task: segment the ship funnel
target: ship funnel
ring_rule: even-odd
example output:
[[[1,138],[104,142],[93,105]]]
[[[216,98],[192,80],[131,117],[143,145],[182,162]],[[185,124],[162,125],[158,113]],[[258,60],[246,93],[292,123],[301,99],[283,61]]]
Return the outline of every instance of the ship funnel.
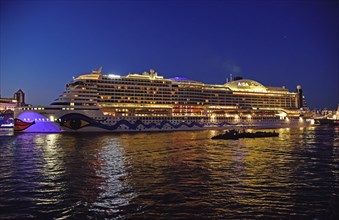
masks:
[[[303,94],[302,87],[299,85],[297,85],[297,108],[302,109],[304,107],[303,104]]]

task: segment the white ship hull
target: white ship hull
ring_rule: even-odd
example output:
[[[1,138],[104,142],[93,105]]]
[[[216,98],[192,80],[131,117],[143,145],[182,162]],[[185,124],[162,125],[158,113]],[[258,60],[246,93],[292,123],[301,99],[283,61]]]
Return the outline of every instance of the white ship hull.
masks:
[[[73,110],[45,109],[43,110],[27,110],[23,111],[15,110],[15,117],[16,119],[14,129],[17,132],[39,132],[48,133],[71,132],[130,132],[153,131],[168,131],[191,130],[213,129],[244,128],[269,128],[292,127],[301,127],[310,126],[312,122],[301,118],[291,119],[267,118],[256,119],[248,118],[242,119],[236,118],[224,120],[216,120],[212,118],[204,117],[186,117],[182,116],[168,117],[136,117],[132,116],[126,117],[117,117],[105,115],[99,110]]]

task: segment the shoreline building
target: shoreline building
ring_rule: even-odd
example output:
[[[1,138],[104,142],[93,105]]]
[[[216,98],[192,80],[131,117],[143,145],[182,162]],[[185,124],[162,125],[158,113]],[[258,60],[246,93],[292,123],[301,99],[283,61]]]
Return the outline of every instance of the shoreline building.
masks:
[[[14,122],[14,112],[17,107],[27,106],[25,103],[25,96],[24,92],[20,89],[15,93],[14,92],[13,98],[0,98],[0,128],[13,128]]]
[[[18,91],[14,93],[13,98],[8,98],[0,97],[0,112],[8,111],[9,110],[13,112],[14,111],[16,107],[20,107],[27,106],[27,104],[25,104],[25,94],[20,88]]]
[[[10,98],[0,98],[0,111],[2,112],[8,110],[14,111],[15,107],[17,107],[17,100]]]
[[[17,102],[17,107],[19,107],[26,106],[25,101],[25,94],[20,88],[15,94],[14,92],[13,100],[14,98]]]

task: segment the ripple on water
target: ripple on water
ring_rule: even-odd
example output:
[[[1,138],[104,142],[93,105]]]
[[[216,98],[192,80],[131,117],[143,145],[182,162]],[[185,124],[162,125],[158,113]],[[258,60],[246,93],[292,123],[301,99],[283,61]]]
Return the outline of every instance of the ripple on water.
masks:
[[[278,219],[285,218],[329,218],[338,214],[334,211],[338,207],[339,169],[339,132],[338,128],[322,127],[297,129],[279,129],[280,137],[274,138],[231,140],[211,140],[210,137],[222,131],[179,132],[122,134],[40,134],[0,135],[0,145],[2,149],[0,165],[0,218],[70,218],[74,219],[121,218],[208,218],[213,219],[274,218]]]

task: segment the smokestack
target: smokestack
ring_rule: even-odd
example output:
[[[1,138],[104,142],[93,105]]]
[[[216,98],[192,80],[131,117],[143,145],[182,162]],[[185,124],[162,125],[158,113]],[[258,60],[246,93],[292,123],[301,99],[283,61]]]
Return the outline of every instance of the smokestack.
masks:
[[[302,88],[299,84],[297,87],[297,108],[299,109],[303,108],[303,93]]]

